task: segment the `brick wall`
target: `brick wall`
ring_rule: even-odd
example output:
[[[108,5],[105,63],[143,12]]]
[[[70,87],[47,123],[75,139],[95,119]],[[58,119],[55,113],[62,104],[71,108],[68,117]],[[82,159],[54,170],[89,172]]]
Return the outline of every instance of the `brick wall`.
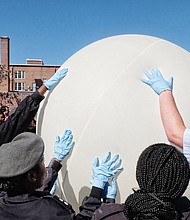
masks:
[[[1,63],[0,65],[5,65],[5,68],[7,72],[8,70],[8,75],[7,79],[4,79],[0,84],[0,92],[14,92],[15,90],[15,82],[16,84],[20,83],[24,83],[24,91],[28,90],[29,87],[30,91],[34,91],[33,87],[34,83],[38,82],[42,82],[45,80],[49,79],[56,71],[61,66],[57,65],[44,65],[42,59],[28,59],[26,60],[26,64],[15,64],[13,65],[9,63],[9,38],[7,37],[1,37]],[[17,72],[18,71],[24,71],[25,75],[23,79],[21,79],[15,78],[15,72]]]
[[[9,38],[7,37],[1,37],[1,65],[5,65],[7,70],[9,67]]]
[[[39,65],[41,66],[33,65],[10,65],[10,90],[13,91],[15,90],[14,83],[21,82],[23,82],[25,91],[27,91],[29,86],[32,91],[32,88],[34,82],[35,84],[35,79],[40,79],[43,83],[43,81],[48,79],[58,70],[59,66],[49,66]],[[25,75],[24,79],[16,79],[15,76],[15,72],[17,72],[18,71],[24,71],[24,75]]]
[[[1,65],[4,66],[6,71],[9,71],[9,38],[7,37],[3,37],[2,35],[1,40]],[[7,79],[3,79],[3,80],[0,84],[0,91],[1,91],[5,92],[9,90],[9,82],[8,77]]]

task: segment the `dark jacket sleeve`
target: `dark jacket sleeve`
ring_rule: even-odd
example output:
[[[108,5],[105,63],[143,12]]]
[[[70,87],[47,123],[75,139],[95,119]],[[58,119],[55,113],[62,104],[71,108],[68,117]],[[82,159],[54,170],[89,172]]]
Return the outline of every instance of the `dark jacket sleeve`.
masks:
[[[80,212],[76,215],[75,219],[78,220],[82,219],[87,220],[91,219],[96,209],[98,209],[101,205],[101,203],[102,189],[96,187],[92,187],[92,189],[90,195],[84,198],[84,199],[81,206],[80,207]]]
[[[43,182],[43,186],[38,189],[38,191],[46,191],[50,192],[57,178],[59,170],[60,170],[62,166],[61,163],[53,159],[52,159],[49,164],[47,168],[46,166],[44,181]]]
[[[43,199],[46,205],[43,205],[43,210],[45,210],[48,206],[47,212],[49,217],[51,216],[57,219],[68,220],[90,220],[92,217],[96,209],[98,209],[101,205],[101,201],[102,189],[97,188],[93,186],[91,191],[90,196],[84,198],[84,199],[80,208],[80,211],[77,215],[70,204],[69,204],[65,201],[60,199],[56,196],[54,196],[50,195],[47,191],[39,192],[37,193],[40,193],[40,198],[44,198]]]
[[[5,122],[0,125],[0,145],[2,145],[4,143],[11,142],[14,137],[23,132],[27,129],[32,120],[35,116],[39,108],[39,106],[40,102],[45,98],[37,91],[36,92],[31,95],[32,96],[27,96],[19,105],[16,109],[14,113],[8,117],[8,118]]]
[[[92,189],[93,193],[89,197],[85,197],[83,201],[82,205],[80,208],[80,213],[76,214],[71,205],[65,201],[55,196],[50,195],[47,191],[45,192],[37,192],[35,193],[39,194],[39,198],[42,198],[42,201],[38,203],[38,206],[41,205],[41,209],[43,210],[43,214],[45,212],[47,216],[45,217],[49,217],[49,219],[73,220],[90,220],[96,209],[100,207],[101,203],[100,201],[101,189]]]

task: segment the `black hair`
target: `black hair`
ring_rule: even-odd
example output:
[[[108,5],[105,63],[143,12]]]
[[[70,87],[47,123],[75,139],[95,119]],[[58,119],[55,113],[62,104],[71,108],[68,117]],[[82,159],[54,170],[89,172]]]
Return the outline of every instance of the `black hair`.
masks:
[[[9,111],[9,107],[5,105],[1,106],[1,111],[4,112],[7,110]]]
[[[0,108],[0,114],[3,115],[4,115],[4,113]]]
[[[7,194],[11,196],[26,193],[24,183],[27,177],[27,173],[30,171],[28,171],[25,173],[14,177],[4,178],[0,178],[0,191],[3,192],[7,192]],[[30,170],[32,170],[36,172],[39,172],[40,168],[39,162],[35,167]]]
[[[163,143],[159,143],[150,146],[143,151],[138,160],[136,170],[136,178],[140,189],[132,194],[126,199],[124,207],[124,213],[126,217],[130,220],[134,219],[139,220],[143,219],[162,220],[176,220],[181,219],[181,213],[179,213],[175,205],[175,199],[181,197],[188,186],[190,174],[188,162],[184,155],[180,152],[174,147]]]

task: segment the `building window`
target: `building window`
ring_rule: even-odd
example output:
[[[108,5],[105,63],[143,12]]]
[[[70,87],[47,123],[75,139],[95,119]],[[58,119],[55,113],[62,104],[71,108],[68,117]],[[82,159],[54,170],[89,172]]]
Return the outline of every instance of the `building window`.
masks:
[[[32,83],[32,91],[36,91],[37,90],[36,85],[36,83]]]
[[[16,82],[15,85],[15,91],[24,91],[24,88],[25,86],[23,82]]]
[[[15,78],[18,79],[24,79],[25,77],[25,72],[23,71],[16,71],[15,74]]]

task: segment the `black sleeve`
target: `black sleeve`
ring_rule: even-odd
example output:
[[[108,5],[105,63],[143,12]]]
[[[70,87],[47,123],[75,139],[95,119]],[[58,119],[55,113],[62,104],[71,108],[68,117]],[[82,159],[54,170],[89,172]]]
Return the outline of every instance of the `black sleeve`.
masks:
[[[14,113],[8,117],[8,118],[5,122],[0,125],[0,145],[4,143],[11,142],[14,137],[23,132],[27,129],[32,120],[35,116],[39,108],[39,106],[40,102],[45,98],[37,91],[36,92],[31,95],[32,96],[27,96],[19,105],[16,109]]]
[[[92,187],[91,193],[89,197],[85,197],[80,208],[80,212],[77,214],[75,214],[75,212],[70,204],[69,204],[65,201],[60,199],[56,196],[53,196],[46,192],[38,192],[42,198],[46,201],[48,200],[49,201],[48,206],[48,210],[46,211],[51,213],[50,214],[49,216],[54,216],[55,218],[59,216],[64,220],[90,220],[92,217],[96,209],[98,209],[101,205],[101,201],[102,189],[96,188],[97,187]],[[92,197],[92,195],[94,196],[96,197]]]
[[[52,159],[49,164],[47,168],[46,166],[44,181],[43,182],[43,186],[38,189],[38,191],[48,191],[50,192],[57,178],[59,170],[60,170],[62,166],[61,163],[53,159]]]
[[[80,212],[76,215],[75,219],[78,220],[84,219],[85,220],[90,220],[93,215],[96,209],[98,209],[101,205],[101,203],[102,189],[96,187],[92,187],[92,189],[89,197],[85,197],[82,203],[82,204],[79,209],[80,209]]]

